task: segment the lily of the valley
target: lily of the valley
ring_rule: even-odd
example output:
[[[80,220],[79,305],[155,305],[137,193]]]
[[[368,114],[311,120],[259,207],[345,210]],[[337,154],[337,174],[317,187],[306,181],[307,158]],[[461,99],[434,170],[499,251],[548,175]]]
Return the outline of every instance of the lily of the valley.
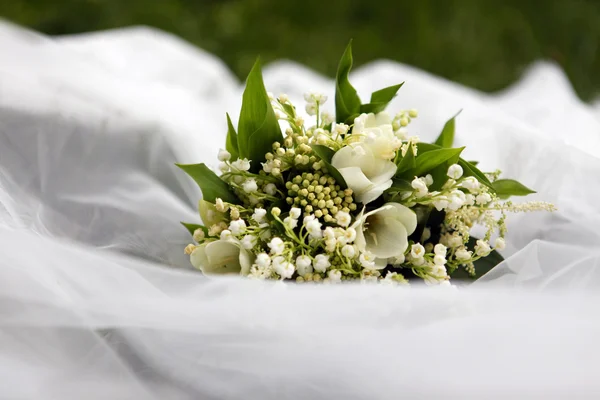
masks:
[[[367,204],[382,195],[384,191],[392,186],[392,178],[396,172],[397,168],[396,164],[388,160],[376,156],[370,147],[360,143],[355,144],[343,147],[334,154],[331,162],[332,166],[336,168],[343,177],[348,187],[353,191],[356,201],[365,204]]]
[[[398,257],[404,254],[408,246],[408,236],[414,232],[417,226],[417,215],[409,208],[397,203],[390,202],[379,208],[366,213],[363,210],[358,216],[353,226],[356,230],[356,236],[355,243],[360,251],[368,252],[378,259],[385,259],[393,257]]]
[[[252,263],[251,255],[242,246],[237,240],[217,240],[202,244],[196,247],[190,256],[191,263],[194,267],[200,269],[205,275],[230,274],[237,274],[246,275],[249,273]]]

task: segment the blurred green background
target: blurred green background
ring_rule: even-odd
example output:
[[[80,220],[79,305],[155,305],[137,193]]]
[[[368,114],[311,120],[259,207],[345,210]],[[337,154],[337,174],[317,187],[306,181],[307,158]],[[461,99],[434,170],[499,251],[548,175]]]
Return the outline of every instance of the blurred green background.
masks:
[[[537,59],[553,60],[565,70],[579,95],[586,101],[600,94],[600,0],[410,0],[303,0],[299,1],[237,0],[0,0],[0,16],[48,34],[67,34],[107,29],[131,25],[150,25],[176,34],[223,59],[240,79],[245,77],[258,54],[266,61],[284,58],[296,60],[330,76],[334,75],[337,62],[349,38],[354,38],[355,61],[359,65],[375,59],[386,58],[417,66],[433,73],[484,91],[494,91],[505,87],[516,80],[528,64]]]

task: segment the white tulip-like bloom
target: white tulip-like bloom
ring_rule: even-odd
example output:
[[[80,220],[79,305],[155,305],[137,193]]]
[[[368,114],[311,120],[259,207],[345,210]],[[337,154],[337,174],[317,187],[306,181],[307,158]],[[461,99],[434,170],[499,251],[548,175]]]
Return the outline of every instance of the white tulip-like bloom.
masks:
[[[332,166],[336,168],[343,177],[348,187],[353,190],[356,202],[367,204],[382,195],[384,191],[392,186],[392,178],[396,172],[397,168],[396,164],[388,160],[376,156],[369,146],[361,143],[343,147],[334,154],[331,162]]]
[[[368,146],[376,157],[388,160],[394,158],[396,151],[401,147],[402,142],[394,133],[391,117],[385,112],[381,112],[377,114],[362,114],[354,120],[354,126],[352,132],[353,136],[359,137],[361,142]]]
[[[248,275],[252,264],[252,257],[241,245],[238,241],[230,240],[217,240],[197,246],[190,256],[191,263],[195,268],[200,269],[205,275],[232,274]]]
[[[384,259],[394,257],[398,257],[404,253],[408,246],[408,236],[414,232],[417,226],[417,217],[414,211],[403,205],[396,203],[390,202],[375,210],[365,213],[363,209],[357,218],[353,226],[357,232],[355,243],[361,252],[367,251],[377,258]]]

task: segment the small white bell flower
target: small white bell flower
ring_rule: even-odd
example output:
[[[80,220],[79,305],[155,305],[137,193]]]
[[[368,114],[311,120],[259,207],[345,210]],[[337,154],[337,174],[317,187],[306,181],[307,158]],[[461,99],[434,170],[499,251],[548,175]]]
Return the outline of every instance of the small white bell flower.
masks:
[[[506,245],[505,240],[501,237],[499,237],[495,239],[494,245],[495,249],[499,250],[503,250],[504,249]]]
[[[278,263],[275,267],[275,271],[276,271],[278,275],[280,275],[282,279],[291,279],[295,271],[295,267],[292,263],[285,261],[284,262]]]
[[[439,243],[435,245],[434,249],[434,253],[437,255],[439,255],[445,257],[447,249],[443,244]]]
[[[478,180],[476,178],[472,177],[466,177],[461,183],[462,186],[472,192],[476,191],[480,188],[480,184]]]
[[[341,271],[337,270],[330,270],[328,273],[328,277],[330,281],[330,282],[335,283],[341,282],[341,278],[342,276]]]
[[[463,176],[463,170],[461,166],[457,164],[453,164],[448,168],[447,175],[451,178],[456,180]]]
[[[266,194],[273,196],[275,196],[277,192],[276,185],[272,183],[267,183],[269,184],[265,185],[264,189],[263,189]]]
[[[455,256],[457,260],[462,261],[466,261],[472,258],[472,252],[467,250],[463,247],[460,248],[455,251]]]
[[[220,149],[218,153],[218,160],[224,162],[230,160],[231,156],[231,155],[227,150],[221,149]]]
[[[352,258],[355,256],[356,252],[355,247],[351,245],[347,245],[347,244],[342,247],[341,252],[343,256],[348,258]]]
[[[338,211],[335,216],[336,220],[336,221],[340,226],[345,227],[349,226],[351,222],[351,217],[349,213],[342,211]]]
[[[267,212],[265,209],[261,208],[255,208],[254,213],[253,213],[251,218],[256,222],[260,224],[261,223],[265,221],[266,214]]]
[[[233,235],[239,235],[245,232],[246,228],[246,224],[244,220],[243,219],[239,219],[230,222],[229,229]]]
[[[246,193],[253,193],[257,191],[258,190],[258,186],[256,180],[252,178],[249,178],[251,179],[247,179],[242,185],[243,189]]]
[[[481,194],[477,195],[475,199],[477,203],[483,205],[488,203],[491,201],[491,197],[489,193],[479,193]]]
[[[223,240],[228,240],[232,239],[232,233],[231,231],[226,229],[226,230],[221,231],[220,235],[220,239]]]
[[[244,249],[250,250],[255,246],[257,242],[257,238],[255,236],[251,235],[245,235],[241,241],[241,244]]]
[[[314,270],[318,271],[319,272],[325,272],[330,265],[331,265],[329,261],[329,255],[320,254],[315,257],[313,264]]]
[[[250,168],[250,161],[247,159],[239,159],[231,163],[232,166],[237,169],[241,171],[248,171]]]
[[[426,184],[423,180],[419,178],[415,178],[411,183],[412,188],[416,190],[417,194],[418,197],[422,197],[426,195],[428,192],[428,188]]]
[[[298,220],[290,216],[284,218],[283,222],[285,226],[289,228],[290,229],[294,229],[298,224]]]
[[[266,268],[270,266],[271,262],[271,258],[265,253],[261,253],[257,255],[255,262],[260,268]]]
[[[483,240],[479,239],[481,240],[477,240],[476,244],[475,249],[476,254],[480,256],[484,256],[488,255],[491,251],[491,249],[487,241]]]
[[[441,266],[445,265],[446,261],[445,257],[441,255],[437,255],[437,253],[434,257],[434,264],[437,266]]]
[[[298,219],[300,217],[301,213],[301,209],[296,207],[293,207],[290,209],[289,216],[294,219]]]
[[[313,271],[312,263],[310,257],[309,257],[305,255],[301,255],[296,258],[296,266],[298,273],[300,276],[304,276],[309,273],[312,273]]]
[[[273,237],[267,246],[271,249],[271,253],[275,255],[279,255],[283,253],[285,246],[285,245],[281,238],[275,237],[274,238]]]
[[[413,244],[411,248],[411,256],[415,259],[422,259],[425,253],[425,248],[419,243],[415,243],[417,244]]]

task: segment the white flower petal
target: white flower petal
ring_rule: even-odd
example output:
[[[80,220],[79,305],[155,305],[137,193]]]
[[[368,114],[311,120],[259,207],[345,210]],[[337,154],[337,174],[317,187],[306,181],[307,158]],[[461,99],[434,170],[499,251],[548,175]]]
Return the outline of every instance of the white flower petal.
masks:
[[[242,250],[238,244],[232,241],[217,240],[217,241],[206,243],[197,247],[191,254],[190,259],[193,265],[207,275],[216,274],[232,274],[243,273],[244,269],[246,274],[249,272],[251,264],[250,256],[247,252]]]
[[[416,213],[409,208],[403,205],[396,203],[391,202],[386,204],[391,206],[395,208],[394,212],[393,217],[400,221],[406,229],[408,235],[410,235],[416,230],[417,224],[417,218]]]
[[[416,214],[408,208],[397,203],[388,203],[380,208],[366,213],[362,210],[356,218],[356,220],[352,227],[356,229],[356,236],[355,243],[360,251],[367,251],[379,258],[384,258],[397,257],[404,253],[408,246],[408,237],[416,228]],[[368,222],[367,226],[364,222]]]

